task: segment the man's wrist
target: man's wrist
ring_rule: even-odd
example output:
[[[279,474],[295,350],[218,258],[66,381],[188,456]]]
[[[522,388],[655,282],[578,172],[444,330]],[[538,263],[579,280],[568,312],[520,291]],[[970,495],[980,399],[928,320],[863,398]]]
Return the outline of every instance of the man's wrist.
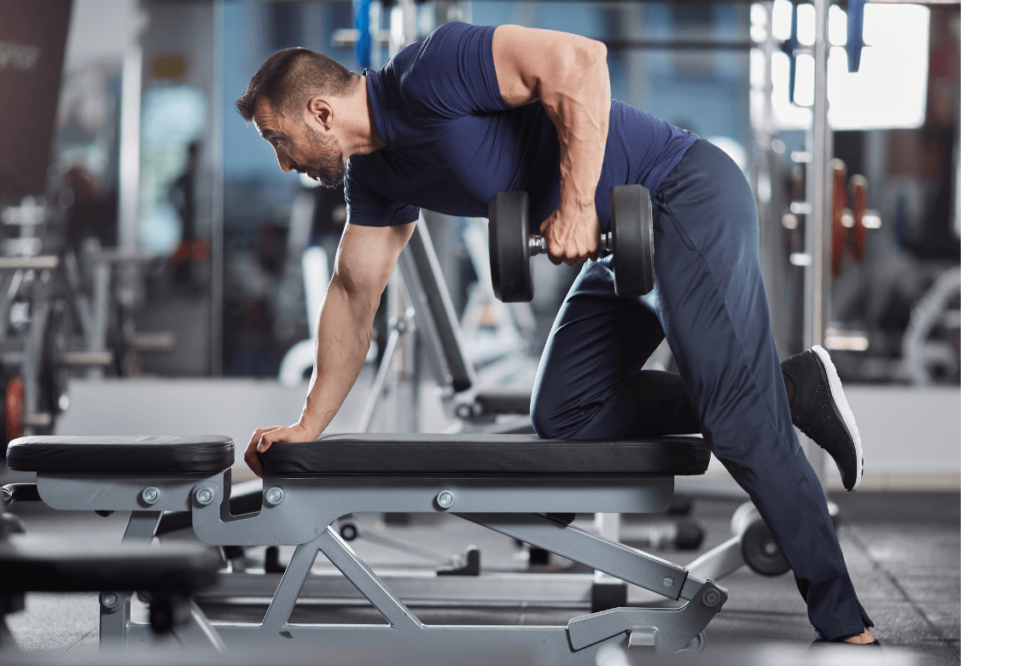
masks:
[[[314,440],[318,437],[319,432],[315,426],[310,423],[311,419],[304,413],[298,422],[292,427],[302,430],[310,441]]]

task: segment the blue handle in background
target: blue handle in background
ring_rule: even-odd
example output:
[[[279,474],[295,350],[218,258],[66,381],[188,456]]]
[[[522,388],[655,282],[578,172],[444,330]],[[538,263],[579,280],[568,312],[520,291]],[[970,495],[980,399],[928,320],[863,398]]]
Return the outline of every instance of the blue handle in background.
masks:
[[[861,55],[864,45],[863,31],[864,25],[864,10],[866,0],[848,0],[847,17],[847,43],[846,48],[848,60],[848,70],[852,73],[858,72],[860,67]]]
[[[369,68],[371,63],[372,43],[372,39],[370,31],[370,5],[372,0],[357,0],[357,4],[354,4],[355,18],[355,25],[359,35],[356,45],[356,57],[361,68]]]

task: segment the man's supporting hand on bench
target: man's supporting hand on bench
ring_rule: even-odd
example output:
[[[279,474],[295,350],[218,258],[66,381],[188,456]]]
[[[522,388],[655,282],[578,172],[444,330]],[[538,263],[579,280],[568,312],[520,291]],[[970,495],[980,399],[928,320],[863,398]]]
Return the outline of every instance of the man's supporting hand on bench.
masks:
[[[315,441],[333,418],[352,388],[365,362],[372,338],[372,325],[382,294],[395,267],[399,255],[415,229],[415,223],[386,227],[348,225],[344,231],[337,255],[335,268],[321,312],[315,337],[316,343],[315,364],[301,419],[292,426],[276,426],[256,429],[243,457],[253,472],[262,477],[262,469],[256,454],[264,452],[275,442]]]
[[[244,455],[245,462],[257,476],[263,477],[262,467],[257,454],[264,452],[273,444],[279,442],[295,442],[312,441],[317,438],[317,434],[310,433],[299,423],[289,426],[275,426],[255,429]]]

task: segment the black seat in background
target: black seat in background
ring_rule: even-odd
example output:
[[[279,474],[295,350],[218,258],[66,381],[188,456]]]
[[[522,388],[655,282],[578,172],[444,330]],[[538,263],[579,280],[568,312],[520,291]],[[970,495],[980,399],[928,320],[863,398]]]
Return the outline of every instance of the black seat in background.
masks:
[[[14,534],[0,539],[0,569],[5,573],[0,578],[0,594],[24,592],[86,592],[112,589],[129,590],[164,591],[185,594],[213,585],[217,579],[217,573],[223,564],[221,554],[217,549],[190,544],[165,544],[155,548],[147,543],[128,543],[112,544],[70,540],[64,537],[56,537]]]
[[[274,446],[259,455],[265,476],[327,476],[351,474],[377,474],[388,475],[411,474],[525,476],[552,475],[699,475],[705,473],[710,460],[710,451],[702,438],[694,436],[676,436],[647,440],[543,440],[530,435],[435,434],[361,434],[335,436],[317,441]]]
[[[184,474],[189,475],[211,475],[228,469],[234,462],[234,447],[231,438],[216,436],[113,436],[105,437],[83,436],[33,436],[18,438],[9,444],[7,452],[7,466],[13,470],[42,473],[63,474],[142,475]]]
[[[475,403],[481,408],[481,415],[529,415],[532,392],[532,387],[514,386],[500,386],[481,390],[475,394]]]

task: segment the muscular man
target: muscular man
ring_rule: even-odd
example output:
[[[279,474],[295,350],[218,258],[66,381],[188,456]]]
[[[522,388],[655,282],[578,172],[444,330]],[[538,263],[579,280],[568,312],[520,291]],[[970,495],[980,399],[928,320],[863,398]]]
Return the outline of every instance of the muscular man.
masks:
[[[274,148],[282,170],[305,173],[330,188],[344,184],[349,217],[316,333],[316,365],[301,417],[295,425],[257,429],[246,452],[247,463],[260,474],[257,453],[279,442],[315,440],[333,418],[357,378],[369,348],[372,322],[381,294],[414,227],[419,207],[455,216],[486,217],[489,199],[498,191],[527,190],[532,224],[547,240],[552,262],[586,263],[561,308],[544,351],[531,405],[532,422],[539,437],[572,439],[645,437],[698,432],[756,505],[789,561],[819,640],[872,643],[871,622],[856,596],[828,513],[824,493],[798,444],[793,422],[833,454],[849,491],[861,480],[862,459],[856,427],[827,354],[817,347],[779,364],[758,259],[758,222],[752,192],[739,168],[714,145],[611,98],[605,45],[578,36],[514,26],[480,27],[452,22],[399,52],[381,71],[358,76],[325,56],[298,48],[273,53],[256,73],[236,107]],[[610,260],[598,257],[599,234],[608,227],[610,187],[641,183],[652,193],[656,276],[654,291],[641,298],[618,298],[614,292]],[[679,366],[680,375],[640,370],[649,355],[666,337]]]

